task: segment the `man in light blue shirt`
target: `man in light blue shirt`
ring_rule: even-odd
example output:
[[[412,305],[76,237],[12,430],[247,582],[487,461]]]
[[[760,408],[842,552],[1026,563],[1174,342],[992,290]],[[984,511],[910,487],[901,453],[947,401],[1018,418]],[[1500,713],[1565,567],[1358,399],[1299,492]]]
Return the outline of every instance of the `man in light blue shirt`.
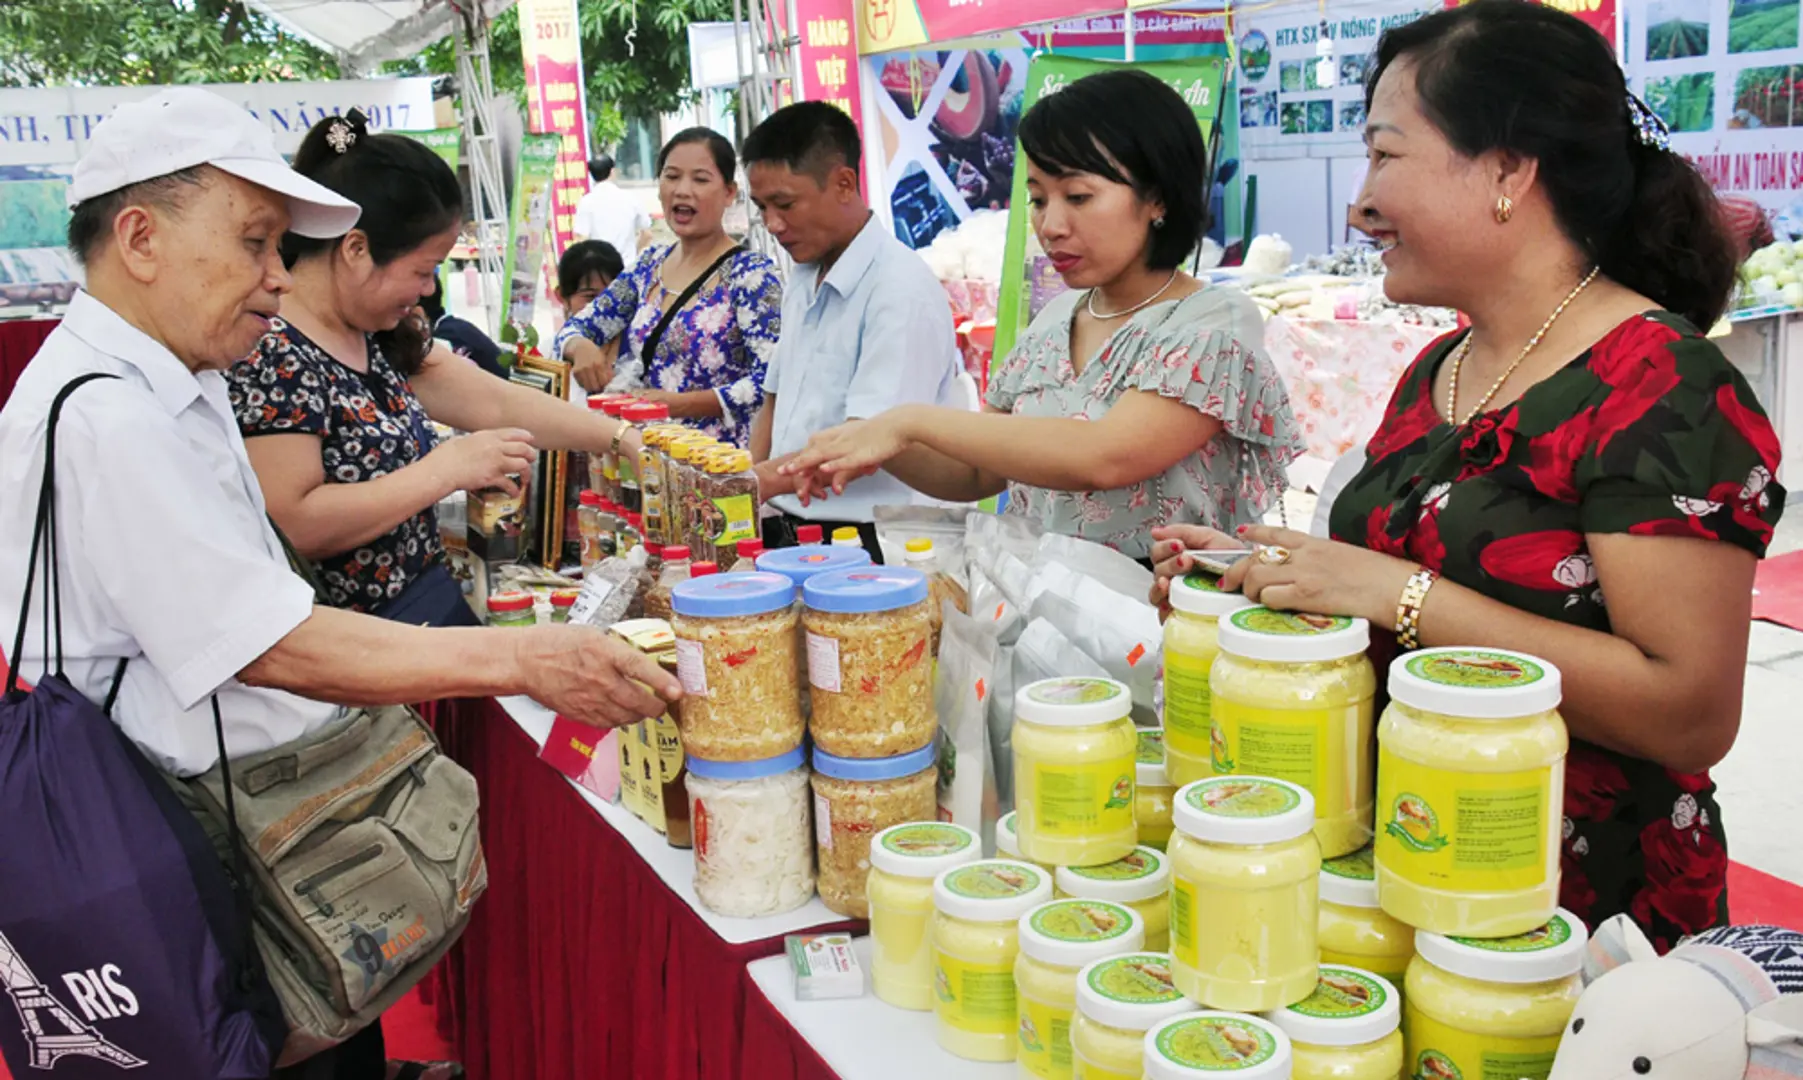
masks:
[[[882,471],[847,484],[843,494],[804,507],[793,493],[794,483],[771,466],[804,448],[814,433],[907,403],[947,405],[958,402],[957,374],[961,370],[948,298],[924,261],[885,230],[862,197],[859,175],[862,145],[855,125],[842,110],[821,102],[803,102],[778,110],[750,134],[743,147],[750,195],[770,233],[797,264],[784,293],[781,337],[765,379],[766,400],[752,428],[751,447],[767,501],[783,515],[766,523],[766,542],[770,547],[789,546],[800,525],[858,526],[865,546],[880,560],[872,522],[875,505],[912,503],[919,497],[903,483]]]

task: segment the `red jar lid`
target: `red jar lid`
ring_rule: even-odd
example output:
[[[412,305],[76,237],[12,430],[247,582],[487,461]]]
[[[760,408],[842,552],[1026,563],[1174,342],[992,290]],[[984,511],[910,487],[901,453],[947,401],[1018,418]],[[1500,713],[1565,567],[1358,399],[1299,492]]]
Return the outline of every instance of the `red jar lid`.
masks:
[[[620,415],[627,421],[641,424],[669,419],[669,410],[667,406],[659,403],[637,402],[627,407]]]
[[[822,527],[817,525],[802,525],[795,530],[798,545],[821,544],[824,536]]]
[[[744,539],[738,541],[736,545],[736,554],[742,558],[755,558],[765,552],[763,541],[756,539]]]
[[[663,555],[666,560],[673,561],[688,560],[691,556],[691,549],[686,545],[679,544],[666,546],[663,550]]]
[[[561,589],[552,592],[550,600],[553,607],[562,608],[572,607],[580,596],[580,590],[574,589]]]
[[[621,416],[625,408],[637,401],[629,396],[617,398],[604,399],[601,407],[606,416],[617,418]]]
[[[534,599],[530,593],[512,590],[489,594],[486,602],[489,612],[518,612],[531,610],[534,605]]]
[[[579,495],[579,502],[581,506],[599,508],[603,506],[603,499],[596,491],[584,489]]]
[[[700,561],[691,563],[690,572],[691,579],[712,575],[719,573],[719,568],[716,563],[709,561]]]

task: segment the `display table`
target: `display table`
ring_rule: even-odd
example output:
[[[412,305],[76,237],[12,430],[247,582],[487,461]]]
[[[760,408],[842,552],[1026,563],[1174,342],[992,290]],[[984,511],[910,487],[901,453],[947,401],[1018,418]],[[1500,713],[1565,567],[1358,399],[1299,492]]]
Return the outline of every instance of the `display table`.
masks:
[[[57,319],[9,318],[0,320],[0,405],[4,405],[21,373],[44,341],[61,321]]]

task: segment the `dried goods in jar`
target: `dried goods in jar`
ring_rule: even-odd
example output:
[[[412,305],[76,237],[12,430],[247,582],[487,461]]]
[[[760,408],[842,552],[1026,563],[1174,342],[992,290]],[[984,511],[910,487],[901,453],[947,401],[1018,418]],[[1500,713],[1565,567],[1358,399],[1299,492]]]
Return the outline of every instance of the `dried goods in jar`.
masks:
[[[689,754],[715,761],[749,761],[770,758],[800,746],[804,732],[794,651],[796,639],[792,584],[780,574],[748,573],[698,577],[674,586],[672,593],[679,677],[685,694],[681,715],[683,744]],[[672,563],[666,562],[664,574],[670,574]]]
[[[931,742],[938,726],[933,696],[928,589],[924,574],[907,568],[873,567],[818,575],[803,586],[808,665],[813,711],[811,730],[818,747],[843,757],[884,757],[915,750]]]

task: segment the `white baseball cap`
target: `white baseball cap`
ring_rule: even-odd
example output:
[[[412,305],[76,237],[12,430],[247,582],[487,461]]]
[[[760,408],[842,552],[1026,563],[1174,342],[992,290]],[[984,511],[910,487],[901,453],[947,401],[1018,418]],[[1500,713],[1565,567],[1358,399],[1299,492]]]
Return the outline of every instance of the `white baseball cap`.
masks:
[[[333,238],[351,231],[361,214],[360,206],[294,171],[281,156],[268,129],[247,110],[218,95],[197,87],[177,87],[120,107],[94,131],[86,151],[76,165],[67,195],[68,207],[134,184],[206,164],[286,197],[290,212],[290,231],[306,237]]]

